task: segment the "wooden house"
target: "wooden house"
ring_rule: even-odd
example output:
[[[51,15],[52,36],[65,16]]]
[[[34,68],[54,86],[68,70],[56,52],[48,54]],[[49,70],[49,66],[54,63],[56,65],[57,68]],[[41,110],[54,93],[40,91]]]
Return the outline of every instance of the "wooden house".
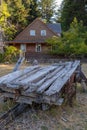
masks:
[[[41,19],[37,18],[34,21],[26,27],[22,32],[18,34],[14,40],[9,42],[9,45],[13,45],[19,49],[20,49],[25,52],[28,53],[46,53],[48,51],[49,47],[47,46],[46,39],[50,38],[54,36],[60,36],[61,34],[61,27],[60,23],[51,24],[47,24],[42,21]]]

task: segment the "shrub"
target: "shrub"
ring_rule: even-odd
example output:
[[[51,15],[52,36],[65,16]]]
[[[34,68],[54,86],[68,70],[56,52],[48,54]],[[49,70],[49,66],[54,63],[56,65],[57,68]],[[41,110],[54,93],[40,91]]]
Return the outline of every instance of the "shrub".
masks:
[[[0,62],[1,64],[4,60],[4,54],[2,53],[0,53]]]
[[[18,54],[19,56],[19,51],[16,47],[12,46],[6,46],[5,49],[5,51],[3,55],[5,56],[3,56],[4,58],[4,62],[11,62],[9,63],[14,62],[15,62],[17,58]]]
[[[69,30],[65,32],[63,32],[63,36],[61,37],[53,37],[47,40],[47,43],[51,45],[52,50],[51,51],[52,54],[56,54],[66,56],[87,56],[87,32],[85,27],[83,26],[82,21],[78,23],[77,19],[75,17],[73,22],[72,22]]]

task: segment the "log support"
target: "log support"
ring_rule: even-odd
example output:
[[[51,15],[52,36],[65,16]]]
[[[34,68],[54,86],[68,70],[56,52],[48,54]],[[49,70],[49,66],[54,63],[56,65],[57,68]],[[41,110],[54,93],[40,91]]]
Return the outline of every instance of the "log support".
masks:
[[[15,92],[15,96],[14,101],[18,100],[18,99],[21,94],[20,90],[16,89]]]
[[[44,111],[49,109],[50,107],[50,105],[43,103],[42,104],[42,110]]]
[[[62,95],[63,95],[66,103],[68,103],[72,108],[73,104],[73,98],[76,97],[76,87],[75,78],[75,74],[73,74],[68,81],[62,91]]]
[[[76,82],[78,82],[82,85],[81,86],[84,93],[87,89],[87,79],[81,68],[81,65],[78,70],[77,72],[76,70]]]

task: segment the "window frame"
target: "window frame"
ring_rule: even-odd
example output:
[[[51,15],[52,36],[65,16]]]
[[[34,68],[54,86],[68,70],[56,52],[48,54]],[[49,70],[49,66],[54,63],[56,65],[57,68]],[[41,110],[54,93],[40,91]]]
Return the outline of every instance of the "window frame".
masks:
[[[35,36],[36,35],[36,31],[34,30],[30,30],[30,36]]]
[[[46,36],[46,30],[41,30],[41,36]]]
[[[41,50],[41,44],[36,44],[35,52],[36,51],[37,52],[41,52],[42,48]]]

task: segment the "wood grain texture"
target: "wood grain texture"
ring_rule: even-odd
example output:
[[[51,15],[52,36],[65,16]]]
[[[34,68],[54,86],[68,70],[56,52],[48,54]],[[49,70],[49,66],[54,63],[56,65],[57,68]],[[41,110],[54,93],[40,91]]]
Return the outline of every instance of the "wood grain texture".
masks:
[[[15,99],[15,97],[17,97],[19,98],[15,101],[23,103],[32,104],[32,102],[40,103],[57,104],[59,103],[59,99],[61,99],[61,91],[65,86],[70,79],[73,74],[77,74],[77,72],[79,72],[80,61],[69,61],[71,62],[66,62],[47,66],[41,67],[43,66],[31,66],[23,70],[18,71],[14,72],[11,73],[7,75],[0,78],[0,87],[4,92],[4,96],[7,97]],[[19,92],[18,97],[16,92]],[[62,99],[61,102],[63,101]]]

